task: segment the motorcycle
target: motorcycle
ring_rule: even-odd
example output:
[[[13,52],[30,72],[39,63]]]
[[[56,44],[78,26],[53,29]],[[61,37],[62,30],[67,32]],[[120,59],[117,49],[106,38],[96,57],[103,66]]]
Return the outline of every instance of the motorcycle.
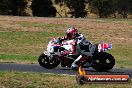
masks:
[[[56,67],[57,67],[60,63],[62,67],[66,67],[71,68],[71,66],[72,62],[80,55],[73,55],[71,54],[67,55],[63,55],[62,52],[65,51],[70,51],[72,48],[71,42],[72,44],[74,40],[70,40],[65,42],[60,43],[59,39],[53,38],[49,43],[47,46],[47,50],[45,51],[39,56],[38,61],[40,65],[41,66],[48,69],[52,69]],[[115,60],[113,56],[110,54],[104,51],[111,49],[112,48],[112,44],[102,43],[98,43],[100,44],[95,44],[96,48],[93,54],[93,55],[90,60],[86,61],[88,60],[83,60],[78,63],[82,66],[82,67],[87,68],[91,67],[97,71],[107,71],[113,68],[115,64]],[[87,65],[90,64],[92,65]]]

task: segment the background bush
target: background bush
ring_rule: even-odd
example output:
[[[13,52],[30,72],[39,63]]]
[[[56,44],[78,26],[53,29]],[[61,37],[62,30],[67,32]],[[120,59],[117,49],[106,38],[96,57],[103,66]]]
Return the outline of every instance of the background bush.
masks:
[[[88,13],[93,14],[93,13],[98,16],[98,17],[103,18],[111,17],[113,15],[115,17],[127,18],[128,16],[132,14],[132,0],[0,0],[0,14],[3,15],[9,15],[20,16],[24,16],[30,13],[32,13],[33,16],[46,17],[55,17],[58,13],[60,17],[61,16],[60,12],[62,11],[58,8],[55,8],[55,5],[62,6],[63,4],[65,11],[65,17],[76,17],[74,18],[83,17],[87,17]],[[31,11],[27,11],[27,9],[31,9]],[[71,15],[66,15],[69,14]]]

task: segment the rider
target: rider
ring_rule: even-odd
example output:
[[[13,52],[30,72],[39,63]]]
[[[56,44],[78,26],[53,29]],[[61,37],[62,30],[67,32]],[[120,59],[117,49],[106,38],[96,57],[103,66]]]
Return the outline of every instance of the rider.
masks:
[[[68,28],[66,34],[68,36],[60,38],[59,37],[60,41],[68,40],[72,40],[73,38],[74,42],[72,44],[72,51],[67,52],[69,51],[63,52],[63,55],[72,54],[79,55],[79,57],[75,59],[76,60],[72,63],[71,68],[73,69],[77,69],[80,64],[79,63],[80,61],[84,61],[89,60],[92,56],[93,53],[95,49],[95,47],[91,42],[87,41],[85,37],[80,33],[79,33],[77,28],[73,27],[69,27],[71,28]]]

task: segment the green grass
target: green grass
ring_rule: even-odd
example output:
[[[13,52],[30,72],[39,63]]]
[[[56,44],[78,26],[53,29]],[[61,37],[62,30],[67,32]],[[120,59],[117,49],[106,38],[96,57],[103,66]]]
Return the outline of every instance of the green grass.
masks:
[[[126,67],[131,68],[132,66],[132,60],[131,62],[132,54],[132,39],[131,41],[132,35],[131,20],[127,19],[85,19],[87,20],[81,19],[74,19],[74,22],[73,21],[73,19],[63,19],[57,18],[53,19],[49,19],[49,23],[44,21],[45,22],[31,22],[30,18],[25,21],[24,21],[20,18],[22,21],[17,21],[16,17],[12,17],[13,21],[8,18],[5,20],[0,20],[0,61],[5,62],[29,63],[37,63],[37,60],[40,54],[45,50],[48,43],[51,39],[51,38],[56,37],[64,36],[65,31],[65,27],[66,28],[73,24],[77,23],[75,25],[80,28],[79,30],[90,40],[95,43],[97,43],[101,41],[107,42],[111,42],[113,45],[113,49],[107,52],[112,54],[115,57],[116,61],[116,66],[114,67]],[[132,83],[128,84],[86,84],[81,86],[76,83],[76,78],[77,77],[73,76],[55,75],[39,73],[30,73],[32,72],[27,73],[17,72],[12,71],[10,72],[0,72],[0,88],[131,88],[132,84]],[[59,20],[61,24],[57,23]],[[45,20],[45,17],[41,19]],[[51,21],[54,20],[57,19],[57,21]],[[4,17],[0,17],[1,19]],[[90,25],[95,24],[92,26]],[[118,27],[121,26],[123,27]],[[120,39],[115,39],[118,38]]]
[[[31,54],[38,54],[37,50],[38,51],[40,48],[41,50],[44,49],[52,37],[62,36],[61,35],[60,33],[41,32],[0,32],[0,53],[9,54],[28,54],[26,55]]]
[[[76,82],[76,76],[72,76],[56,75],[51,74],[35,73],[28,73],[12,72],[0,72],[0,87],[5,88],[131,88],[132,84],[132,83],[124,84],[90,84],[78,85]]]
[[[14,62],[19,62],[21,61],[26,62],[30,61],[32,63],[36,62],[37,64],[37,60],[40,54],[44,51],[46,46],[52,37],[54,37],[61,36],[62,34],[55,32],[57,33],[49,32],[21,32],[23,31],[16,32],[12,32],[8,31],[10,32],[0,32],[0,58],[3,62],[5,60],[6,62],[11,60],[11,63],[14,59]]]
[[[26,22],[22,21],[21,22],[17,22],[18,24],[24,27],[33,27],[46,28],[52,28],[50,29],[55,28],[65,27],[67,25],[63,24],[55,24],[49,23],[51,24],[47,24],[40,22],[42,23],[38,22],[28,22],[24,21]]]
[[[17,55],[13,54],[11,55],[7,54],[9,55],[5,54],[0,54],[1,61],[2,60],[7,61],[11,61],[19,63],[21,63],[21,60],[23,62],[24,61],[28,63],[30,62],[33,63],[37,63],[37,60],[39,56],[38,55],[34,56],[36,55],[18,55],[20,54]]]
[[[132,65],[131,59],[132,57],[132,51],[131,53],[132,50],[131,45],[127,44],[129,45],[123,44],[125,45],[121,44],[115,44],[117,45],[113,45],[113,49],[109,51],[107,51],[107,52],[112,54],[115,58],[116,62],[116,67],[131,67]]]
[[[4,61],[4,59],[7,63],[7,61],[11,62],[14,60],[20,62],[18,61],[24,62],[28,61],[33,62],[37,61],[38,58],[41,53],[45,50],[48,43],[53,37],[57,37],[64,36],[65,32],[64,28],[68,27],[72,24],[68,22],[73,22],[73,19],[59,19],[59,18],[51,19],[50,18],[48,22],[39,22],[36,17],[35,19],[37,20],[36,22],[32,22],[31,20],[27,18],[27,21],[17,21],[13,20],[13,21],[6,19],[8,20],[0,20],[0,55],[0,60]],[[131,39],[132,35],[131,24],[131,20],[127,19],[123,20],[125,19],[74,19],[75,22],[82,22],[82,24],[76,24],[80,29],[81,32],[91,41],[95,43],[102,41],[109,43],[110,41],[113,45],[113,49],[109,51],[108,52],[112,54],[115,57],[116,61],[116,67],[132,67],[132,62],[130,62],[132,57],[132,53],[131,55],[132,49],[132,41]],[[119,24],[121,27],[123,24],[124,29],[115,29],[118,28]],[[91,28],[88,28],[87,25],[91,26],[88,24],[94,24]],[[1,23],[6,22],[8,23],[6,24],[1,24]],[[62,24],[57,23],[58,20]],[[112,25],[114,27],[111,27],[111,23]],[[103,29],[103,26],[107,26],[105,27]],[[55,19],[57,19],[57,21],[55,21]],[[95,29],[93,26],[95,25]],[[42,19],[45,20],[45,18]],[[61,22],[61,21],[63,21],[65,22]],[[115,23],[114,25],[112,24]],[[52,21],[53,19],[53,23]],[[108,26],[108,30],[107,28]]]
[[[36,60],[36,63],[39,56],[44,50],[46,46],[50,40],[53,37],[61,36],[63,34],[58,33],[48,32],[21,32],[23,31],[16,32],[12,32],[8,31],[10,32],[0,32],[0,59],[4,61],[4,60],[8,61],[10,60],[13,61],[14,59],[16,63],[17,59],[19,63],[20,60],[25,62],[26,61],[31,61],[35,62]],[[50,37],[51,35],[52,37]]]
[[[123,24],[132,25],[132,23],[131,19],[127,19],[113,18],[109,18],[105,19],[101,18],[103,19],[97,18],[96,19],[91,21],[92,22],[99,23],[103,23],[101,24],[106,23],[110,23],[119,24]],[[131,29],[132,29],[132,28],[131,27]]]
[[[50,36],[56,37],[62,34],[57,33],[43,32],[0,32],[0,38],[1,42],[0,46],[2,47],[3,46],[8,46],[9,44],[9,43],[14,46],[25,45],[32,45],[33,44],[34,45],[35,44],[47,42],[49,40],[50,40],[51,37]]]

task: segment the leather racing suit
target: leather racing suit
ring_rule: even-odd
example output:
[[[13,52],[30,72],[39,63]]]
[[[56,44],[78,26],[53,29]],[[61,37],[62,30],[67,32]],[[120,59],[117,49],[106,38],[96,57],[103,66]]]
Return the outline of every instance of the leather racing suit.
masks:
[[[75,60],[72,64],[71,68],[74,69],[75,67],[75,69],[79,67],[77,66],[79,66],[81,65],[77,63],[83,60],[84,61],[85,61],[91,58],[92,57],[95,50],[95,46],[90,42],[87,40],[86,39],[82,34],[78,33],[76,37],[72,39],[75,41],[72,43],[72,51],[68,52],[68,51],[62,53],[64,54],[68,54],[79,55],[79,57],[75,59]],[[62,37],[61,39],[62,41],[65,40],[70,40],[66,37]]]

